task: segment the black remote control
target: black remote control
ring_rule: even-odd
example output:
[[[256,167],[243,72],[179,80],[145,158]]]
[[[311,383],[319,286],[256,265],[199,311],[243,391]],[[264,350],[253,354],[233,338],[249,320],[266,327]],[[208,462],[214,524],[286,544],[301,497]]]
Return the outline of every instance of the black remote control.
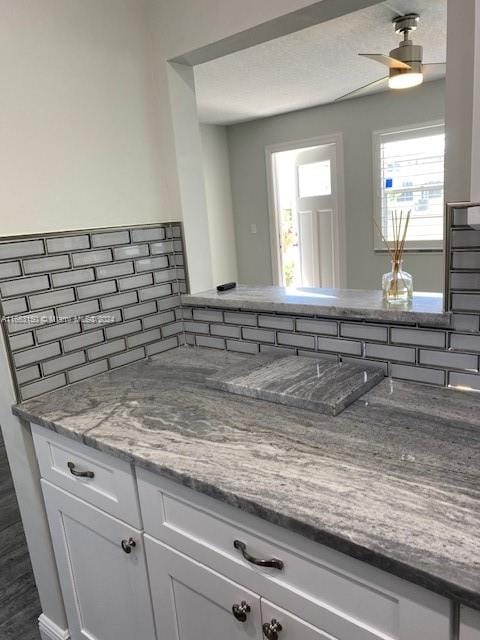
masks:
[[[216,288],[218,292],[224,292],[232,289],[236,287],[236,283],[234,282],[228,282],[230,283],[226,283],[218,285]]]

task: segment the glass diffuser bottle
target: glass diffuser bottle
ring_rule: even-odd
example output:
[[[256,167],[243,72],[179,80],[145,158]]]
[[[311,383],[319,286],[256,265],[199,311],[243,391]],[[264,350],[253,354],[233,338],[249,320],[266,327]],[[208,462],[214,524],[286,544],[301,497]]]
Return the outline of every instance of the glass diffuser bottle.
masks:
[[[413,279],[410,274],[403,270],[403,261],[400,259],[393,259],[391,270],[383,275],[382,280],[383,300],[389,303],[404,303],[410,301],[413,295]]]

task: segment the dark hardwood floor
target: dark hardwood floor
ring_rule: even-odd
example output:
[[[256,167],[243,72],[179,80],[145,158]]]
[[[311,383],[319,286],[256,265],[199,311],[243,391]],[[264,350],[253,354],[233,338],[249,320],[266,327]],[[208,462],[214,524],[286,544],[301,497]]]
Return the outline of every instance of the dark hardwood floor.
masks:
[[[41,610],[26,543],[2,437],[0,431],[0,539],[1,543],[0,554],[0,636],[1,640],[39,640],[38,620]]]

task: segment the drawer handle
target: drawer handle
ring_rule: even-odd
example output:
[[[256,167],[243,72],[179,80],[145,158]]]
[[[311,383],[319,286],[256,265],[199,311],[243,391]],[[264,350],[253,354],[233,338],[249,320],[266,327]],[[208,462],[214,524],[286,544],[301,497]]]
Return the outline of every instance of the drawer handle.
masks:
[[[136,547],[136,543],[135,538],[131,537],[127,539],[123,539],[121,542],[121,546],[123,550],[126,554],[130,554],[132,551],[132,549]]]
[[[94,478],[94,472],[90,471],[77,471],[75,468],[76,465],[72,462],[68,462],[67,465],[69,469],[71,474],[76,477],[79,477]]]
[[[251,612],[251,607],[243,600],[240,605],[236,604],[232,605],[232,610],[234,617],[239,621],[244,623],[247,619],[247,614]]]
[[[282,630],[282,626],[276,619],[272,619],[270,623],[264,623],[262,627],[263,633],[265,637],[269,640],[278,640],[278,633]]]
[[[239,540],[235,540],[233,544],[236,549],[240,550],[244,558],[250,563],[258,566],[265,567],[269,567],[281,570],[284,568],[284,564],[281,560],[274,558],[264,560],[256,558],[248,553],[247,549],[246,544]]]

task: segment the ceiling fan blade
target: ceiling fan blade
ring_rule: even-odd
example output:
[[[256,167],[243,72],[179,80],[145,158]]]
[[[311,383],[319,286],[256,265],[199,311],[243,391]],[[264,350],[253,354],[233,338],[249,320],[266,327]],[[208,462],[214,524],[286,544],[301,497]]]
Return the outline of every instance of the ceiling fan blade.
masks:
[[[390,68],[401,69],[411,69],[411,66],[397,59],[383,54],[365,53],[361,53],[357,55],[359,55],[370,59],[380,63]]]
[[[388,80],[388,75],[379,79],[362,86],[348,93],[343,95],[335,100],[334,102],[338,102],[354,96],[359,95],[367,89],[372,88],[379,86],[384,83]]]

